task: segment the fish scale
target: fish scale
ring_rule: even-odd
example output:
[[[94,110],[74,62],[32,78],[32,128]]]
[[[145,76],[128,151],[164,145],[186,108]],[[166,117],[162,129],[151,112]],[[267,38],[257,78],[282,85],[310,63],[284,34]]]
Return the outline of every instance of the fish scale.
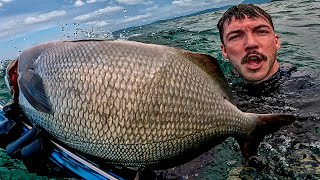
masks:
[[[32,123],[43,128],[54,137],[68,146],[84,153],[100,158],[109,163],[130,166],[143,166],[158,165],[166,162],[170,164],[172,160],[183,161],[189,160],[205,151],[228,136],[247,137],[252,133],[263,116],[241,112],[232,103],[231,92],[215,59],[209,56],[164,46],[125,41],[83,40],[85,41],[58,41],[37,46],[24,51],[18,58],[18,69],[19,103],[26,115]]]

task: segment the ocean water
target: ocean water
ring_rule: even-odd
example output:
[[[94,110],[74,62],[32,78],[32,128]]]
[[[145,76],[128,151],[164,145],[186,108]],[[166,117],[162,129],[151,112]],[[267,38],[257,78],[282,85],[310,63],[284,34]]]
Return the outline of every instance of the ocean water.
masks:
[[[316,70],[319,69],[320,61],[316,60],[319,56],[319,41],[320,36],[319,32],[320,24],[318,20],[320,15],[319,11],[320,5],[320,1],[314,0],[303,0],[281,1],[277,0],[269,3],[259,5],[272,15],[275,26],[275,29],[280,37],[282,47],[279,53],[279,58],[280,62],[286,62],[291,63],[299,67],[308,67]],[[128,31],[120,31],[122,37],[129,40],[168,45],[183,48],[188,50],[210,54],[222,60],[220,50],[220,45],[219,34],[216,27],[216,25],[225,10],[216,12],[210,13],[157,23],[132,29]]]
[[[155,172],[159,178],[172,179],[275,179],[320,179],[320,132],[319,119],[320,107],[319,88],[312,89],[307,86],[301,86],[301,93],[291,93],[291,99],[301,98],[301,101],[292,101],[292,104],[304,110],[298,112],[305,117],[305,121],[296,123],[290,128],[267,137],[259,148],[259,153],[263,159],[257,163],[257,167],[244,167],[238,145],[232,138],[191,162],[184,165],[166,170]],[[298,74],[312,78],[312,87],[318,87],[320,83],[320,62],[318,58],[320,54],[319,44],[320,36],[320,0],[276,0],[259,5],[273,16],[276,33],[280,35],[281,47],[279,54],[279,60],[280,64],[288,63],[296,67]],[[124,39],[150,43],[169,45],[197,52],[205,53],[217,57],[223,70],[228,78],[233,82],[232,69],[230,64],[223,60],[220,51],[220,41],[216,25],[224,10],[158,22],[147,25],[114,32],[114,37]],[[0,179],[10,179],[43,178],[27,172],[24,166],[19,161],[8,158],[5,153],[0,152]],[[0,81],[0,95],[4,98],[9,98],[8,93],[4,86],[3,81]],[[283,110],[288,107],[279,107]],[[306,99],[303,94],[307,94]]]

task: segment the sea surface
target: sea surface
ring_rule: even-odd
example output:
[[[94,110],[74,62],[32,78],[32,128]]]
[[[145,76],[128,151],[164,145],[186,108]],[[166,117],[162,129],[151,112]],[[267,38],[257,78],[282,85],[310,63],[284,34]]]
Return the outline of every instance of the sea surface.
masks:
[[[166,179],[269,179],[320,179],[320,128],[319,124],[320,106],[320,76],[320,47],[320,0],[275,0],[258,6],[269,12],[273,18],[276,33],[280,36],[281,46],[278,59],[281,64],[290,64],[296,68],[297,78],[302,77],[308,77],[310,81],[310,86],[301,86],[299,93],[293,91],[290,95],[292,107],[284,107],[278,106],[282,112],[288,109],[295,108],[299,115],[305,117],[304,121],[296,123],[288,129],[283,130],[265,138],[259,149],[259,153],[262,160],[258,161],[255,166],[245,167],[237,144],[234,139],[230,138],[221,145],[216,147],[195,160],[185,165],[162,171],[156,171],[157,176]],[[114,32],[113,37],[117,38],[159,44],[163,44],[212,55],[218,59],[222,68],[231,83],[237,77],[233,77],[232,69],[229,63],[223,60],[220,51],[220,44],[219,35],[216,25],[224,10],[162,21],[139,27]],[[22,163],[7,157],[5,153],[0,152],[0,179],[39,179],[44,178],[27,172]],[[0,94],[2,100],[10,98],[2,80],[0,80]]]

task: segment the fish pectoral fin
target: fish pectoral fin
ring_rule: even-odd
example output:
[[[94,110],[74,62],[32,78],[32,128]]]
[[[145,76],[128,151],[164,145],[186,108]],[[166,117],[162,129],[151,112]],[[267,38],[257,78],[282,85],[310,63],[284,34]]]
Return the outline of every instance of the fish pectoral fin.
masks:
[[[246,163],[248,162],[250,158],[256,155],[257,155],[257,150],[260,144],[263,140],[264,136],[262,136],[258,137],[245,139],[237,139],[238,142],[241,150],[242,155]]]
[[[53,114],[53,112],[51,104],[49,99],[46,93],[44,85],[42,79],[39,74],[32,70],[28,70],[28,71],[23,72],[19,80],[19,85],[20,91],[31,105],[37,110],[45,113],[52,114]]]
[[[257,123],[255,128],[247,137],[239,138],[237,140],[240,146],[241,151],[244,158],[247,163],[251,157],[256,155],[257,154],[257,150],[260,144],[263,140],[266,135],[273,133],[279,130],[281,127],[286,126],[290,124],[296,120],[296,118],[294,115],[284,114],[253,114],[258,117],[257,118]]]

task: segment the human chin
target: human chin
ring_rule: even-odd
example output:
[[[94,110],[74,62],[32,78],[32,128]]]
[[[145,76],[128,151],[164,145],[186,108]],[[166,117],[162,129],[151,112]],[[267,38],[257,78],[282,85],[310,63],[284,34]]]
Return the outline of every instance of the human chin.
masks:
[[[262,72],[254,72],[246,71],[248,72],[244,72],[242,75],[243,78],[248,81],[254,83],[258,83],[262,81],[263,81],[266,76],[266,74]]]

